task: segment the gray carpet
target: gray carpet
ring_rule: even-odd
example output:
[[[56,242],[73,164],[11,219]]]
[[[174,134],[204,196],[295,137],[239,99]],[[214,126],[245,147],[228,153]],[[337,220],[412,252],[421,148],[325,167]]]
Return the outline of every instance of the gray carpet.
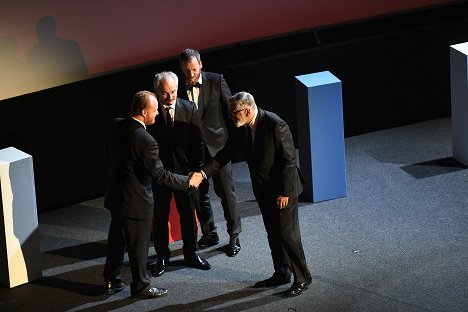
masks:
[[[44,277],[40,280],[11,289],[0,288],[0,311],[275,311],[468,311],[468,215],[468,169],[452,159],[450,118],[446,118],[367,134],[346,139],[347,197],[313,204],[301,201],[300,216],[303,242],[309,267],[313,275],[313,284],[300,297],[284,299],[276,294],[287,289],[289,285],[268,289],[255,289],[250,287],[257,281],[272,275],[272,263],[261,218],[250,188],[250,182],[245,163],[236,163],[234,167],[239,206],[242,212],[243,231],[241,237],[242,250],[236,258],[229,258],[220,250],[228,241],[218,198],[212,197],[220,239],[220,244],[200,253],[214,266],[210,271],[201,271],[178,264],[171,266],[163,276],[152,279],[152,284],[170,289],[168,297],[152,300],[134,300],[129,298],[129,288],[113,296],[102,295],[102,270],[105,259],[107,230],[110,218],[100,198],[39,215],[43,272]],[[180,241],[171,245],[176,260],[181,257]],[[131,280],[128,266],[122,271],[126,282]]]

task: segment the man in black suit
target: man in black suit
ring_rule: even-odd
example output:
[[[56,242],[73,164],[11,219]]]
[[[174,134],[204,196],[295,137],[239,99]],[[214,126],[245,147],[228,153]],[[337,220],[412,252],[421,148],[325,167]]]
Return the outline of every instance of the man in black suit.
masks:
[[[132,297],[139,298],[154,298],[163,296],[167,294],[167,289],[152,287],[146,269],[153,211],[153,199],[152,184],[153,180],[162,185],[183,191],[189,189],[189,184],[196,187],[201,181],[197,181],[195,175],[191,178],[171,173],[165,170],[158,156],[158,144],[146,130],[146,125],[153,124],[158,113],[158,103],[155,95],[148,91],[140,91],[134,95],[131,107],[131,117],[114,119],[110,130],[107,144],[108,152],[105,201],[104,206],[111,211],[111,221],[108,238],[108,251],[103,275],[105,282],[104,288],[107,295],[123,290],[125,286],[120,276],[120,272],[127,247],[132,276],[131,291]]]
[[[153,83],[159,102],[159,115],[154,126],[148,129],[149,133],[157,140],[160,148],[160,157],[166,169],[176,174],[188,175],[192,172],[198,171],[204,166],[204,143],[202,134],[200,117],[196,112],[194,106],[188,101],[177,98],[178,78],[173,72],[162,72],[155,75]],[[170,210],[170,203],[173,195],[175,199],[177,210],[180,216],[180,224],[183,243],[183,252],[186,264],[189,266],[208,271],[211,267],[209,263],[197,254],[197,226],[195,214],[195,200],[193,195],[168,187],[156,187],[153,226],[154,247],[157,254],[156,262],[152,267],[154,275],[159,276],[164,273],[170,260],[169,233],[168,223]]]
[[[203,66],[199,52],[193,49],[186,49],[180,53],[180,67],[185,77],[185,83],[183,80],[179,88],[179,97],[188,99],[194,103],[201,118],[202,124],[202,130],[206,146],[205,151],[205,163],[211,162],[213,156],[224,147],[228,137],[228,122],[232,124],[228,112],[228,100],[231,96],[231,92],[222,74],[201,71]],[[212,179],[215,193],[220,198],[226,222],[229,241],[226,250],[227,255],[232,257],[237,255],[241,248],[238,235],[241,231],[241,219],[238,209],[230,160]],[[209,183],[206,179],[200,186],[197,210],[203,236],[198,243],[198,248],[203,249],[218,244],[219,240],[215,224],[209,196]]]
[[[241,152],[248,165],[254,194],[257,200],[263,219],[271,252],[275,272],[271,278],[257,282],[254,287],[269,287],[289,283],[292,271],[294,278],[292,286],[285,292],[283,296],[298,296],[310,285],[312,279],[307,266],[301,240],[298,216],[298,197],[302,192],[302,185],[299,171],[296,165],[295,148],[292,135],[287,124],[275,114],[258,108],[252,95],[246,92],[238,92],[229,99],[231,116],[234,120],[236,127],[230,135],[225,147],[214,156],[214,161],[202,170],[208,177],[213,176],[236,152]]]

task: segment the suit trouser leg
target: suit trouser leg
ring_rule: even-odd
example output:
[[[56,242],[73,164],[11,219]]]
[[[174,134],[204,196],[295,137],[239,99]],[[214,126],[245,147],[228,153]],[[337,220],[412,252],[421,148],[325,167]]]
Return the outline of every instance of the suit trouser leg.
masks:
[[[290,270],[294,276],[294,281],[298,283],[302,283],[310,280],[311,276],[307,266],[302,243],[298,215],[298,199],[290,197],[288,205],[283,209],[279,210],[281,228],[280,233],[286,261]]]
[[[123,224],[121,216],[116,214],[112,214],[111,221],[109,229],[107,245],[108,245],[106,261],[103,273],[104,280],[107,281],[116,279],[120,279],[120,273],[124,258],[125,250],[126,246],[126,242],[123,229]]]
[[[203,236],[212,238],[218,240],[218,235],[216,229],[217,229],[214,220],[214,216],[210,200],[209,193],[209,180],[204,180],[200,185],[198,191],[195,196],[196,196],[196,210],[201,229]]]
[[[153,233],[154,247],[158,257],[170,258],[169,237],[169,229],[168,225],[170,210],[170,204],[172,197],[172,190],[164,187],[158,186],[153,187],[153,189],[155,196],[153,223]]]
[[[184,256],[190,256],[196,253],[197,247],[197,225],[196,221],[195,212],[196,200],[194,196],[189,196],[186,192],[180,191],[173,191],[174,195],[178,212],[180,216],[180,224],[183,243],[183,250]]]
[[[222,167],[218,174],[212,177],[214,190],[217,195],[221,200],[221,204],[222,206],[227,227],[227,232],[231,238],[237,237],[241,231],[241,220],[239,211],[237,205],[237,200],[234,185],[234,181],[232,175],[232,166],[231,161]]]
[[[150,238],[151,224],[151,220],[144,220],[124,219],[125,226],[124,229],[127,240],[127,246],[130,265],[132,275],[131,292],[133,294],[143,290],[150,285],[150,280],[148,276],[146,267],[148,255],[148,250]]]
[[[289,275],[288,266],[284,254],[284,250],[281,243],[280,224],[278,209],[272,205],[276,205],[272,202],[262,201],[257,199],[262,216],[265,229],[267,233],[267,237],[269,245],[271,252],[275,274],[285,276]]]

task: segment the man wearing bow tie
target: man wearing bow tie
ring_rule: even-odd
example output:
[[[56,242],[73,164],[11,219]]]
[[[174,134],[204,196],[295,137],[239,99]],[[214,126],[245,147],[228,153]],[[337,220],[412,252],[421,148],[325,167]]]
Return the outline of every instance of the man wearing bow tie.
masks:
[[[214,155],[223,148],[228,138],[228,129],[230,121],[228,111],[228,102],[231,92],[222,74],[202,71],[203,66],[199,52],[193,49],[186,49],[180,53],[180,67],[186,79],[181,82],[179,88],[179,97],[192,101],[201,119],[203,134],[206,146],[205,151],[205,162],[209,163]],[[241,248],[239,240],[239,235],[241,231],[241,220],[237,205],[237,201],[232,174],[231,161],[212,177],[215,194],[220,198],[226,222],[229,242],[225,249],[228,256],[233,257],[237,255]],[[216,228],[209,196],[209,183],[207,179],[199,186],[197,213],[203,235],[197,246],[202,249],[218,244],[219,238]]]

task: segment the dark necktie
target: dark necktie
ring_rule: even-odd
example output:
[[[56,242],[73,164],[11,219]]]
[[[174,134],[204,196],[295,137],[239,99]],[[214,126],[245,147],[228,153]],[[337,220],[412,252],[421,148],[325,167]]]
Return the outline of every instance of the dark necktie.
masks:
[[[166,124],[170,130],[171,129],[172,129],[173,124],[172,123],[172,119],[170,113],[170,107],[167,107],[165,108],[166,112]]]

